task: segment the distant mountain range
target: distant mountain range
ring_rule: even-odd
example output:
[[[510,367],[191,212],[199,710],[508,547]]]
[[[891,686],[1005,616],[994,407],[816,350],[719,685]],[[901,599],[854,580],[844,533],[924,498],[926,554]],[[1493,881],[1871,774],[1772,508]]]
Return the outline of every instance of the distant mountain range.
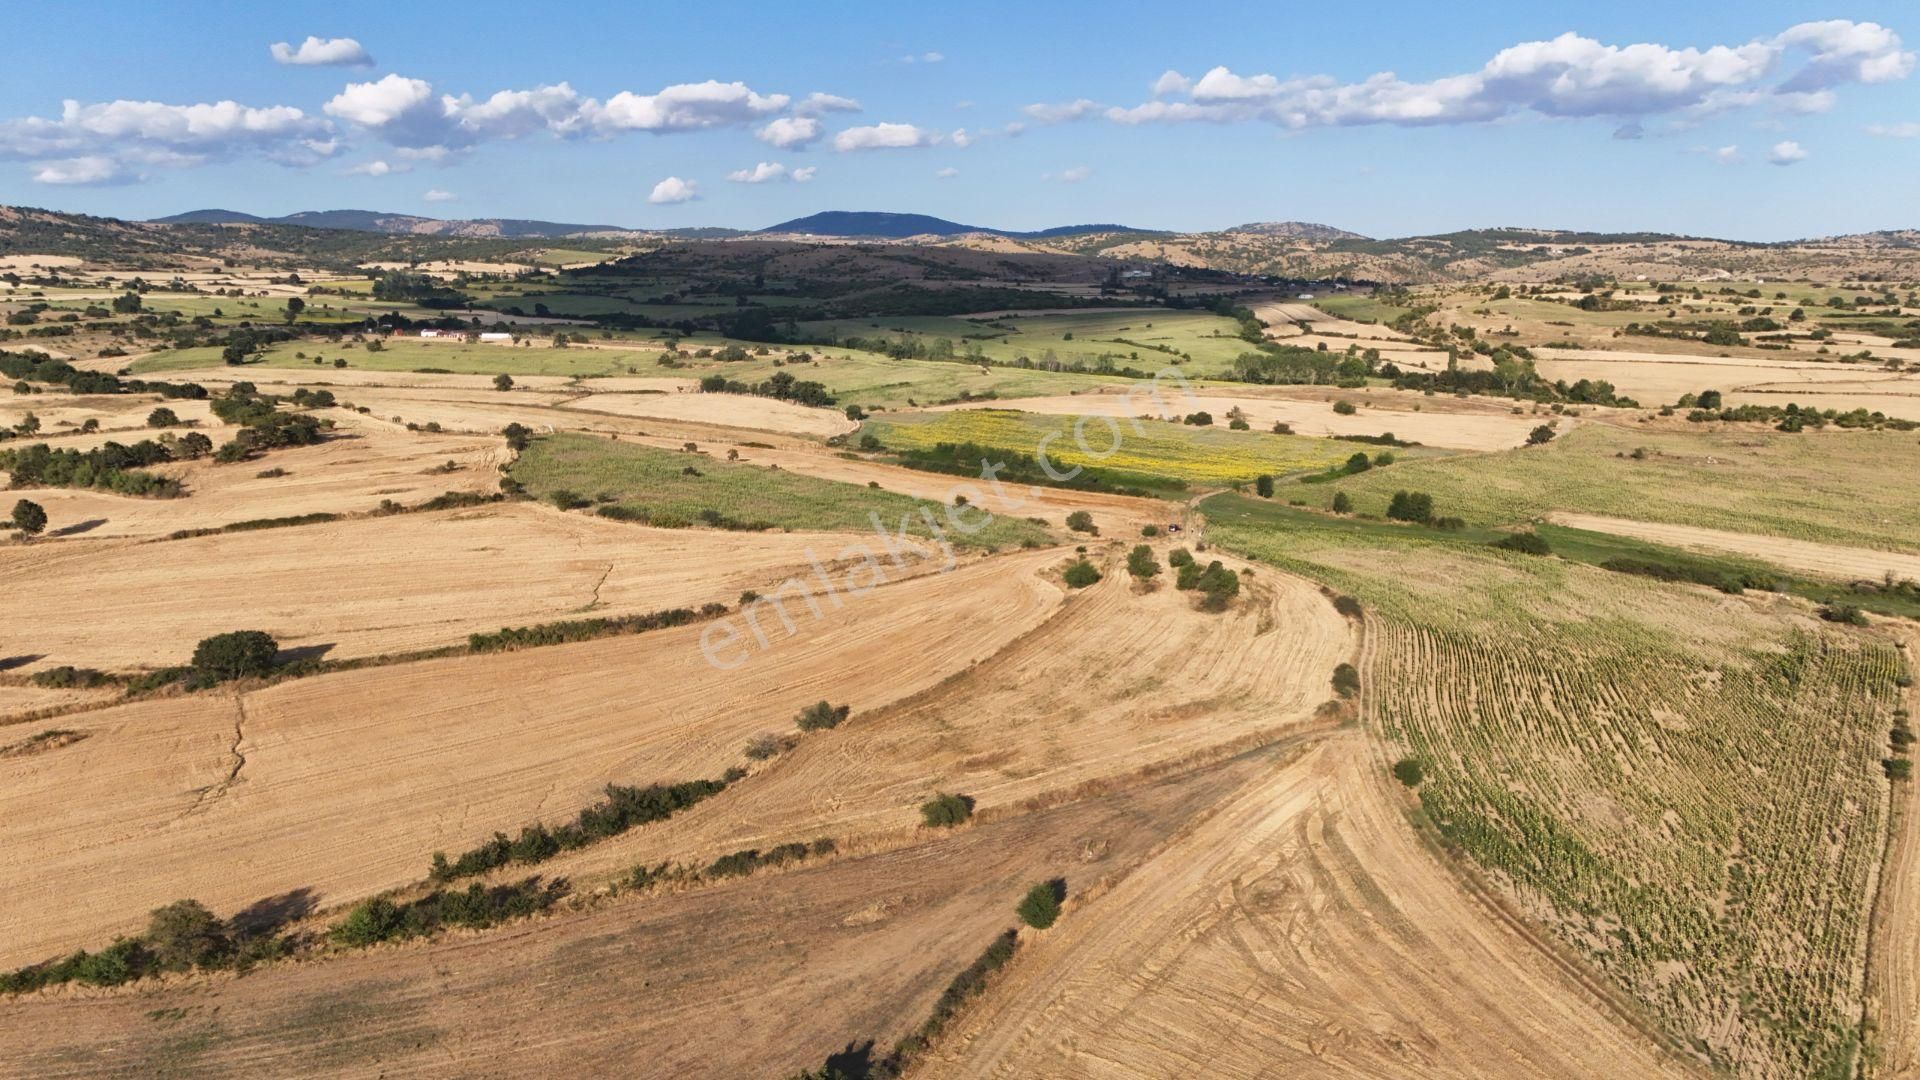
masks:
[[[723,238],[748,234],[746,230],[725,228],[633,229],[620,226],[555,222],[526,219],[439,219],[417,215],[361,210],[304,211],[273,218],[224,209],[202,209],[151,220],[155,224],[231,225],[284,225],[390,234],[513,239],[557,238],[584,235],[646,234],[696,238]],[[1030,241],[1100,233],[1130,233],[1164,235],[1159,231],[1114,224],[1069,225],[1034,231],[1014,231],[962,224],[930,215],[880,212],[828,211],[784,222],[754,232],[768,234],[894,239],[927,235],[946,237],[976,232]],[[1353,235],[1323,226],[1301,226],[1344,237]]]

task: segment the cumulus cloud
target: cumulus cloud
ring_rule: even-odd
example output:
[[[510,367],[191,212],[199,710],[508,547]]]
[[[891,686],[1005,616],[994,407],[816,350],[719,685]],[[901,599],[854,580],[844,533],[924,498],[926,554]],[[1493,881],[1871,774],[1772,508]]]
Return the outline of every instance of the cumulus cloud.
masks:
[[[1770,150],[1768,158],[1769,163],[1780,166],[1788,166],[1804,160],[1809,156],[1807,152],[1797,141],[1787,140],[1775,144]]]
[[[820,139],[824,134],[824,126],[819,120],[811,117],[781,117],[770,122],[756,132],[756,137],[762,141],[782,149],[795,149],[802,148]]]
[[[392,74],[375,81],[349,84],[322,107],[327,114],[355,125],[401,149],[458,151],[487,140],[519,138],[542,131],[561,138],[582,135],[611,136],[634,132],[661,134],[744,126],[779,117],[759,130],[762,138],[786,149],[821,137],[819,121],[811,116],[778,116],[793,103],[786,94],[760,94],[743,83],[714,81],[672,85],[647,95],[624,90],[602,102],[582,94],[565,82],[523,90],[502,90],[484,98],[439,93],[425,80]],[[816,92],[800,104],[811,112],[847,111],[859,107],[853,100]]]
[[[1920,137],[1920,122],[1914,122],[1908,121],[1889,124],[1876,124],[1868,125],[1866,129],[1868,134],[1880,137],[1899,138],[1913,138]]]
[[[127,100],[90,104],[67,100],[58,118],[32,117],[0,121],[0,159],[49,162],[35,176],[43,183],[107,183],[134,178],[140,166],[185,167],[252,153],[283,164],[310,165],[331,156],[338,148],[327,122],[289,106],[250,107],[231,101],[183,105]]]
[[[842,152],[860,150],[921,147],[933,145],[939,138],[936,134],[910,124],[900,123],[880,123],[873,125],[850,128],[837,133],[833,140],[834,149]]]
[[[1092,100],[1082,98],[1071,102],[1056,104],[1042,103],[1030,104],[1023,107],[1022,112],[1034,121],[1043,124],[1054,124],[1075,121],[1094,115],[1100,110],[1100,106]]]
[[[1712,149],[1703,149],[1703,151],[1711,155],[1717,163],[1727,165],[1738,164],[1744,160],[1737,145],[1729,145]]]
[[[741,169],[728,174],[727,178],[730,182],[753,184],[785,181],[805,183],[811,180],[817,171],[816,167],[806,167],[789,170],[784,164],[772,162],[760,162],[750,169]]]
[[[95,155],[47,162],[34,172],[33,178],[36,183],[52,185],[102,185],[129,182],[137,177],[121,163],[107,156]]]
[[[1043,174],[1043,179],[1067,183],[1077,183],[1088,179],[1092,174],[1092,170],[1084,164],[1070,168],[1058,173]]]
[[[344,171],[349,175],[361,175],[373,177],[378,177],[411,171],[411,166],[405,163],[396,165],[384,160],[374,160],[349,167]]]
[[[1150,86],[1151,93],[1156,98],[1185,93],[1192,89],[1193,81],[1176,70],[1170,69],[1160,75]]]
[[[440,202],[451,201],[457,198],[456,194],[443,189],[433,188],[426,191],[422,197],[427,202]]]
[[[686,203],[698,199],[697,183],[674,176],[670,176],[655,184],[648,198],[649,203],[659,205]]]
[[[944,167],[936,171],[935,176],[940,179],[948,179],[956,177],[960,174],[960,170],[954,167]]]
[[[796,116],[816,116],[836,112],[858,112],[863,110],[858,100],[821,92],[814,92],[794,105],[792,111]]]
[[[270,53],[276,62],[284,65],[307,66],[370,66],[375,62],[357,40],[350,38],[324,39],[309,35],[297,48],[286,42],[273,43],[270,47]]]
[[[1873,23],[1833,20],[1799,24],[1773,37],[1735,45],[1677,48],[1655,43],[1612,45],[1569,32],[1547,41],[1524,42],[1502,50],[1475,71],[1408,83],[1389,71],[1354,83],[1325,75],[1282,77],[1214,67],[1195,81],[1170,70],[1152,84],[1154,99],[1134,107],[1107,109],[1107,117],[1121,123],[1265,121],[1293,129],[1370,124],[1421,125],[1484,122],[1524,113],[1558,117],[1615,117],[1622,120],[1671,113],[1707,112],[1762,105],[1791,112],[1819,112],[1833,107],[1836,86],[1899,80],[1914,71],[1915,57],[1893,31]]]

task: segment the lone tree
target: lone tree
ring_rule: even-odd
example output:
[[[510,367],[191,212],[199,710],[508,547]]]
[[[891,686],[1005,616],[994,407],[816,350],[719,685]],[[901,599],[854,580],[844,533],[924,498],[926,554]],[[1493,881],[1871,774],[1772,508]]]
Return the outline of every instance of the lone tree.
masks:
[[[1274,490],[1274,478],[1270,475],[1263,474],[1256,477],[1255,488],[1258,496],[1264,498],[1271,498]]]
[[[850,711],[850,705],[833,706],[824,699],[801,711],[796,718],[796,726],[803,731],[809,731],[833,728],[846,719]]]
[[[1016,914],[1027,925],[1036,929],[1047,929],[1055,923],[1060,913],[1061,900],[1064,893],[1064,883],[1057,880],[1036,884],[1031,887],[1016,908]]]
[[[286,303],[286,319],[289,324],[295,322],[306,306],[304,299],[297,297],[290,297]]]
[[[515,384],[510,374],[502,373],[495,376],[492,383],[495,390],[500,391],[508,391],[512,389]]]
[[[953,827],[969,819],[973,812],[973,801],[968,797],[947,793],[940,793],[919,808],[924,824],[929,827]]]
[[[16,502],[12,510],[11,517],[12,526],[28,537],[36,536],[45,529],[48,523],[47,514],[40,505],[28,500],[23,499]]]
[[[1073,531],[1086,533],[1097,536],[1099,533],[1090,513],[1080,509],[1069,514],[1065,520],[1067,527]]]
[[[158,407],[151,411],[146,420],[147,426],[153,428],[163,428],[178,425],[180,422],[178,416],[171,409],[164,407]]]
[[[222,921],[196,900],[186,899],[152,910],[146,940],[160,966],[170,970],[186,970],[193,967],[209,967],[219,962],[232,947]]]
[[[218,681],[223,681],[266,674],[272,670],[279,647],[274,638],[265,632],[249,630],[224,633],[204,639],[198,643],[192,657],[192,667]]]
[[[1542,424],[1532,429],[1527,439],[1528,445],[1541,445],[1552,441],[1555,437],[1556,433],[1550,424]]]

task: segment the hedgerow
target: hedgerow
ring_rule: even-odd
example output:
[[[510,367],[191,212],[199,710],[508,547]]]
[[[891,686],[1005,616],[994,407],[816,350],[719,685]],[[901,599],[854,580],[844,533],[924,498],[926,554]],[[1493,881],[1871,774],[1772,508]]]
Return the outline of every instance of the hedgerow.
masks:
[[[550,829],[541,822],[524,827],[516,839],[497,831],[490,840],[449,860],[443,851],[434,853],[428,874],[433,881],[446,881],[484,873],[509,863],[536,864],[567,850],[572,850],[622,833],[635,826],[662,820],[726,789],[727,780],[697,780],[668,785],[656,784],[641,788],[609,784],[605,789],[606,798],[581,810],[573,821]]]

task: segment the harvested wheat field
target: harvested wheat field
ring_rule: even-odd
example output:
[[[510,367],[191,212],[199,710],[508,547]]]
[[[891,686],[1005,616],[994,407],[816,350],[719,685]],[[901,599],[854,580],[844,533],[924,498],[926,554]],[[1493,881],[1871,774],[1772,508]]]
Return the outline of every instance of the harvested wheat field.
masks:
[[[665,823],[555,861],[554,872],[589,881],[625,866],[774,845],[795,832],[855,839],[912,833],[920,805],[939,791],[973,798],[976,813],[994,818],[1017,812],[1021,806],[1122,783],[1144,771],[1166,769],[1329,724],[1330,674],[1355,648],[1351,626],[1313,584],[1268,570],[1246,578],[1243,605],[1225,614],[1197,611],[1191,596],[1167,586],[1140,592],[1114,559],[1107,579],[1070,597],[1058,613],[984,660],[927,692],[848,722],[831,740],[801,741],[748,784],[725,793]],[[1006,717],[1021,717],[1021,739],[1007,740]]]
[[[683,393],[597,393],[566,403],[565,407],[615,415],[683,421],[726,427],[760,429],[823,438],[846,433],[857,426],[838,410],[808,407],[767,398],[733,394],[687,392]]]
[[[409,507],[449,492],[491,493],[498,489],[498,467],[508,456],[499,439],[398,431],[390,425],[330,410],[339,426],[335,435],[316,445],[275,450],[251,461],[217,465],[210,459],[156,466],[152,472],[182,480],[188,494],[174,499],[138,498],[75,488],[29,489],[18,493],[44,505],[55,525],[92,538],[164,536],[174,531],[222,527],[236,523],[317,513],[354,514],[376,510],[385,499]],[[262,475],[276,469],[283,475]],[[450,461],[456,469],[442,471]]]
[[[705,1077],[786,1076],[834,1057],[844,1068],[877,1059],[926,1017],[943,987],[1014,923],[1012,905],[1031,880],[1064,875],[1072,887],[1122,874],[1207,808],[1273,766],[1268,753],[1135,788],[986,824],[916,847],[843,859],[685,893],[621,898],[594,910],[525,923],[514,930],[273,967],[241,979],[187,980],[150,993],[100,998],[46,996],[0,1009],[0,1041],[10,1048],[5,1069],[47,1078],[188,1069],[199,1076],[316,1075],[519,1076],[587,1072]]]
[[[52,551],[0,546],[0,591],[39,615],[29,624],[0,628],[0,654],[37,653],[40,668],[59,664],[115,669],[184,664],[193,642],[234,627],[264,629],[295,656],[339,660],[462,644],[470,633],[514,625],[733,602],[746,589],[768,591],[790,577],[810,576],[809,550],[830,563],[848,538],[814,533],[748,533],[658,529],[526,504],[502,504],[463,510],[355,518],[296,527],[204,536],[158,544],[122,541],[64,544]],[[124,584],[126,592],[107,598],[96,589],[101,574]]]
[[[1054,415],[1129,417],[1208,412],[1222,427],[1235,414],[1244,416],[1253,431],[1270,431],[1275,423],[1285,423],[1297,434],[1334,437],[1392,435],[1398,439],[1437,447],[1472,450],[1500,450],[1522,445],[1538,420],[1494,411],[1413,410],[1397,400],[1392,391],[1325,391],[1320,401],[1288,397],[1220,392],[1215,388],[1187,395],[1171,385],[1161,388],[1159,402],[1142,392],[1116,391],[945,406],[926,411],[1014,407],[1022,411]],[[1383,407],[1363,409],[1345,416],[1332,407],[1339,399],[1370,406],[1377,400]],[[1098,447],[1106,436],[1101,428],[1088,437]]]
[[[1876,581],[1888,577],[1920,581],[1920,555],[1881,551],[1779,537],[1770,537],[1682,525],[1645,522],[1580,513],[1556,512],[1545,516],[1549,521],[1575,528],[1626,536],[1684,548],[1749,556],[1780,566],[1825,576]]]
[[[640,784],[709,778],[742,761],[742,747],[758,731],[790,727],[796,710],[824,697],[866,711],[926,690],[1042,623],[1060,601],[1060,589],[1041,575],[1059,556],[1043,551],[974,562],[953,572],[883,585],[869,595],[822,602],[819,620],[789,596],[797,630],[788,637],[773,613],[764,615],[769,644],[729,671],[710,665],[702,652],[702,625],[502,654],[486,654],[315,676],[249,692],[188,695],[63,717],[60,724],[91,737],[64,750],[0,766],[0,965],[29,963],[135,929],[149,908],[188,895],[226,914],[269,895],[303,889],[330,906],[421,879],[433,850],[456,851],[543,817],[565,818],[594,800],[607,783]]]
[[[1623,1020],[1520,928],[1468,894],[1416,839],[1361,735],[1343,731],[1247,784],[1115,886],[1074,905],[1064,927],[1036,943],[920,1075],[932,1077],[1399,1076],[1447,1077],[1524,1076],[1589,1077],[1688,1075],[1688,1070]]]

